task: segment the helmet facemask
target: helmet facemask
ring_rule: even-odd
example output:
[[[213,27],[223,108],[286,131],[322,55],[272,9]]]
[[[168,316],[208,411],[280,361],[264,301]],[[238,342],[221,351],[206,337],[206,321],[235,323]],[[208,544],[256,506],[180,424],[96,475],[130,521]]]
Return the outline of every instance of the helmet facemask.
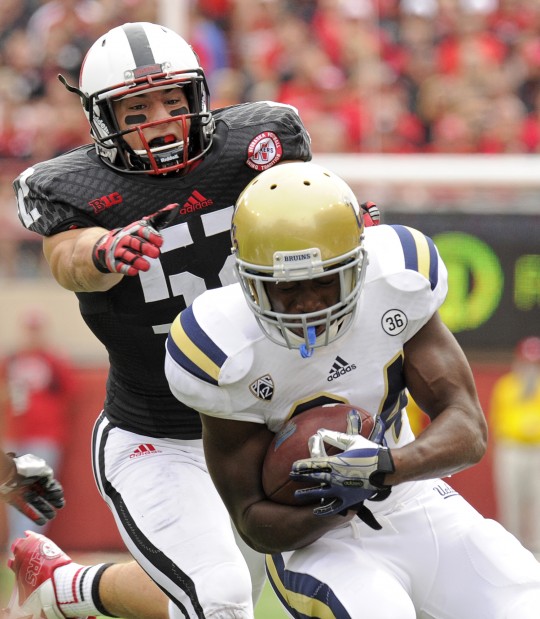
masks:
[[[204,75],[183,77],[167,77],[163,74],[137,80],[128,88],[120,88],[116,87],[95,93],[88,98],[88,117],[91,127],[91,133],[100,154],[109,165],[126,172],[153,174],[166,174],[183,168],[204,156],[211,146],[213,131],[213,120],[211,114],[206,111],[206,90],[204,86]],[[164,89],[171,89],[176,87],[181,88],[188,100],[189,111],[148,122],[143,121],[123,130],[120,128],[115,109],[115,102],[123,98]],[[168,143],[154,139],[149,144],[143,132],[148,128],[180,122],[182,129],[182,135],[188,138]],[[133,149],[124,138],[131,133],[137,133],[142,145],[141,149]]]
[[[322,261],[320,251],[316,248],[298,252],[274,252],[274,269],[261,270],[260,266],[248,264],[237,258],[236,268],[245,296],[256,319],[266,336],[275,343],[293,349],[299,349],[303,357],[310,357],[314,348],[325,346],[343,336],[351,325],[356,311],[358,299],[363,285],[367,263],[366,251],[360,246],[354,250],[340,257],[339,263],[334,260]],[[266,291],[266,287],[281,282],[299,281],[321,277],[327,277],[335,274],[339,276],[339,298],[338,302],[322,310],[307,313],[291,314],[274,311]],[[319,326],[324,326],[324,330],[317,338],[316,333]],[[300,256],[307,256],[303,265],[296,259]],[[294,266],[286,267],[287,261]]]

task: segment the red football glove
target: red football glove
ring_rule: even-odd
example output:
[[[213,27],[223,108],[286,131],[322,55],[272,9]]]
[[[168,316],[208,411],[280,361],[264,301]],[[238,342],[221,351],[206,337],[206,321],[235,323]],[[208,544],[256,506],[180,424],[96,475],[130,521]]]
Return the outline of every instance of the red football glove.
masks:
[[[18,457],[8,454],[13,457],[17,471],[10,480],[0,485],[0,497],[35,523],[42,525],[56,516],[57,510],[64,507],[64,493],[61,485],[53,476],[53,472],[43,459],[32,454],[28,454]]]
[[[152,258],[158,258],[163,241],[160,231],[173,221],[178,212],[179,204],[171,204],[156,212],[124,227],[113,229],[98,240],[94,246],[92,254],[93,263],[101,273],[119,273],[131,276],[137,275],[141,271],[148,271],[151,265],[145,257]]]
[[[375,203],[368,201],[361,204],[362,212],[365,226],[367,227],[376,226],[380,224],[380,212],[378,208]]]

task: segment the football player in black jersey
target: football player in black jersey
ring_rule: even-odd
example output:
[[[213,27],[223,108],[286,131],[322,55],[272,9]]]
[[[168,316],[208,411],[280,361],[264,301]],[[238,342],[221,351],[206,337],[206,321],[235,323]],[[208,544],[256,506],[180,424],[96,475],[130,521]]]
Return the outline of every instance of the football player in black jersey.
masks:
[[[90,49],[83,63],[78,88],[61,79],[66,87],[80,97],[95,142],[26,169],[14,182],[21,223],[43,237],[44,252],[56,281],[77,295],[83,319],[109,352],[110,366],[104,408],[95,425],[92,442],[93,466],[98,488],[112,511],[124,541],[137,563],[82,567],[74,563],[48,539],[33,533],[15,543],[10,564],[18,580],[8,611],[9,619],[80,617],[99,614],[124,617],[250,618],[264,578],[262,555],[248,554],[252,578],[235,541],[230,521],[207,472],[202,448],[200,415],[173,398],[164,375],[165,337],[175,316],[205,290],[233,282],[229,230],[233,206],[242,189],[262,170],[291,160],[311,160],[310,139],[295,109],[273,102],[247,103],[210,111],[206,78],[191,47],[172,30],[150,23],[127,23],[101,36]],[[39,568],[30,586],[23,578],[38,556]]]

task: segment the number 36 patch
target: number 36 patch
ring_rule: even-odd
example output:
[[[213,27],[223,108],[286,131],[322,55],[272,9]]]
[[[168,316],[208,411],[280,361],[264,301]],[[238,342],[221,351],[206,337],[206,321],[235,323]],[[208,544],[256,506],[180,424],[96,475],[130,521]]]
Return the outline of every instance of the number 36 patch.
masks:
[[[405,313],[398,309],[393,309],[387,311],[383,316],[381,321],[383,330],[390,336],[394,336],[400,334],[406,327],[408,323],[408,320]]]

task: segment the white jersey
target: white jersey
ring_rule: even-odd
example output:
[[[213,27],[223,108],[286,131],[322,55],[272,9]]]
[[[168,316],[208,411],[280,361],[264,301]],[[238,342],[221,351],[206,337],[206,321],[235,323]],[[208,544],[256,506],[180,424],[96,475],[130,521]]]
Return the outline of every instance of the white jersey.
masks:
[[[383,416],[388,426],[386,437],[389,446],[402,446],[414,439],[405,410],[406,392],[403,374],[404,346],[439,308],[447,292],[447,273],[433,242],[414,229],[385,225],[366,229],[365,240],[369,263],[357,314],[347,333],[327,346],[314,349],[313,357],[301,358],[300,353],[272,343],[261,331],[238,284],[204,293],[174,321],[167,343],[166,373],[174,395],[202,413],[224,418],[265,424],[274,432],[293,414],[324,402],[346,402]],[[540,563],[500,526],[482,516],[440,478],[397,485],[386,500],[369,504],[382,529],[375,531],[357,517],[303,548],[267,556],[267,572],[271,585],[291,617],[369,617],[373,619],[491,619],[507,617],[537,619],[540,600]]]
[[[390,447],[402,445],[414,439],[405,411],[406,393],[403,372],[403,346],[425,324],[441,305],[447,293],[447,272],[433,241],[416,230],[402,226],[384,225],[365,229],[365,245],[369,260],[365,281],[354,322],[345,335],[326,346],[315,349],[313,356],[303,359],[299,352],[272,343],[263,333],[247,304],[239,284],[205,292],[174,321],[167,343],[166,372],[171,389],[177,398],[202,413],[225,418],[266,424],[274,433],[290,417],[311,407],[330,402],[344,402],[361,407],[373,414],[381,414],[387,425],[386,437]]]

